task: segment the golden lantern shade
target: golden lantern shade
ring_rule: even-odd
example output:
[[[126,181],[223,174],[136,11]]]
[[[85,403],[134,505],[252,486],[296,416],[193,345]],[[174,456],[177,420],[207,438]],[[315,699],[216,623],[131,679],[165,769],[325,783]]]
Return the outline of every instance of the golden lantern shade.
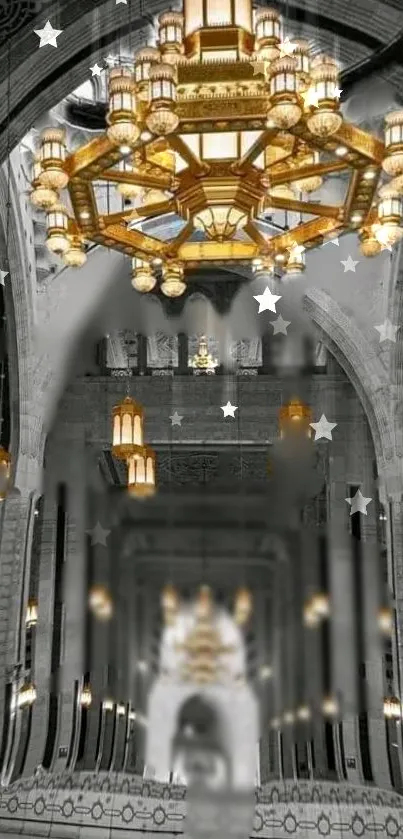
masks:
[[[11,470],[11,457],[8,451],[4,447],[0,445],[0,502],[6,498],[9,487],[10,482]]]
[[[57,202],[58,198],[57,192],[53,189],[47,186],[41,182],[41,178],[43,171],[40,155],[38,154],[35,159],[33,166],[32,191],[30,195],[30,199],[33,206],[45,211],[52,207]]]
[[[138,499],[143,499],[151,497],[156,493],[156,455],[154,450],[149,446],[143,446],[136,455],[128,457],[128,491],[130,495]]]
[[[301,39],[293,39],[294,49],[292,53],[292,56],[296,62],[296,67],[299,84],[299,87],[304,87],[310,82],[310,46],[308,41]]]
[[[138,291],[142,293],[148,293],[156,286],[156,278],[153,272],[152,267],[149,262],[136,258],[132,258],[132,286]]]
[[[175,62],[183,52],[183,39],[184,17],[180,12],[174,11],[166,11],[159,15],[158,19],[159,39],[159,46],[163,61]]]
[[[169,262],[164,265],[162,270],[163,280],[161,284],[161,290],[167,297],[179,297],[186,291],[186,284],[184,278],[184,268],[180,263],[174,262]]]
[[[38,621],[38,601],[35,599],[29,599],[27,604],[26,617],[25,623],[27,629],[36,626]]]
[[[142,406],[130,397],[126,396],[123,402],[114,407],[112,413],[112,424],[113,428],[112,439],[112,451],[113,455],[120,459],[126,460],[130,457],[142,457],[143,447],[143,433],[144,411]]]
[[[402,707],[399,698],[394,696],[384,698],[384,703],[383,707],[384,715],[387,719],[400,719],[402,714]]]
[[[92,703],[92,694],[91,689],[89,684],[85,684],[82,689],[80,697],[80,703],[83,708],[89,708]]]
[[[22,708],[32,706],[37,697],[37,693],[35,685],[31,681],[26,681],[21,687],[18,692],[17,697],[16,703],[18,708]]]
[[[62,203],[57,203],[48,210],[46,217],[47,229],[47,238],[46,243],[49,250],[53,253],[60,255],[66,254],[70,247],[70,241],[67,234],[68,226],[68,213],[66,208]]]
[[[212,612],[213,606],[212,594],[210,587],[206,585],[202,585],[199,590],[195,605],[195,612],[196,616],[200,619],[206,619],[210,617]]]
[[[150,109],[146,119],[146,124],[149,130],[153,133],[162,136],[172,133],[177,127],[179,123],[179,118],[175,112],[176,94],[176,77],[175,70],[170,64],[164,63],[153,64],[149,71],[150,91]]]
[[[257,49],[259,60],[273,61],[279,57],[279,45],[281,41],[281,19],[279,14],[276,9],[269,8],[260,10],[256,15],[255,22],[256,50]]]
[[[120,182],[116,184],[116,191],[126,200],[132,199],[140,195],[142,191],[142,188],[135,184],[128,182]],[[119,161],[118,168],[121,173],[130,175],[133,174],[133,166],[130,159],[123,158],[123,159]]]
[[[66,149],[65,132],[63,128],[56,127],[54,128],[46,128],[41,135],[41,147],[40,156],[42,171],[39,176],[41,184],[51,190],[57,191],[66,187],[68,182],[68,176],[64,169],[64,165],[66,157]]]
[[[387,174],[393,177],[403,175],[403,110],[399,110],[385,115],[385,147],[386,155],[383,160],[382,167]]]
[[[298,122],[302,114],[302,110],[297,93],[297,63],[293,57],[284,57],[274,60],[270,66],[270,105],[268,113],[269,120],[273,122],[278,128],[285,129],[290,128]]]
[[[294,188],[301,192],[305,192],[309,193],[318,190],[322,185],[323,181],[322,177],[318,175],[315,175],[304,178],[300,178],[297,180],[293,181]],[[297,165],[301,167],[320,164],[320,156],[318,151],[316,151],[311,153],[305,154],[300,159],[296,161]]]
[[[304,272],[306,266],[305,249],[302,245],[296,245],[290,249],[289,253],[290,253],[285,270],[286,276],[298,275]]]
[[[401,226],[401,222],[403,215],[403,197],[395,191],[392,184],[386,184],[379,190],[380,198],[378,205],[378,218],[379,224],[373,225],[373,229],[376,239],[383,245],[392,246],[398,242],[403,236],[403,229]]]
[[[79,268],[86,264],[87,258],[82,240],[79,236],[68,236],[68,248],[62,254],[65,265],[70,267]]]
[[[110,71],[109,80],[109,108],[107,116],[107,135],[110,142],[117,146],[133,146],[137,140],[140,132],[136,120],[135,83],[132,73],[128,68],[122,67],[115,67]]]
[[[311,68],[312,89],[317,105],[313,107],[313,112],[307,116],[307,125],[311,133],[322,138],[331,136],[339,129],[343,121],[339,109],[339,101],[337,93],[339,78],[339,67],[337,61],[331,57],[324,55],[319,55],[312,61]]]
[[[247,215],[237,208],[229,205],[216,205],[198,212],[194,217],[194,226],[199,229],[203,230],[209,239],[222,242],[233,237],[235,233],[247,223],[248,219]]]
[[[246,624],[251,617],[253,604],[251,592],[245,587],[241,587],[237,592],[235,597],[234,612],[234,617],[237,624],[241,626]]]
[[[172,584],[167,584],[164,588],[161,595],[161,604],[164,615],[164,620],[167,625],[172,625],[178,612],[179,604],[179,599],[177,591]]]
[[[147,46],[139,51],[136,56],[134,69],[136,86],[137,93],[140,99],[148,100],[149,88],[149,75],[151,67],[160,61],[160,54],[158,49],[151,46]]]
[[[302,403],[298,398],[294,398],[287,404],[280,409],[279,414],[280,438],[283,439],[289,435],[303,435],[311,437],[310,423],[312,422],[312,412],[310,408]]]
[[[377,256],[381,252],[382,248],[381,244],[376,237],[372,228],[369,230],[362,230],[360,234],[360,250],[362,254],[366,257],[371,258]]]

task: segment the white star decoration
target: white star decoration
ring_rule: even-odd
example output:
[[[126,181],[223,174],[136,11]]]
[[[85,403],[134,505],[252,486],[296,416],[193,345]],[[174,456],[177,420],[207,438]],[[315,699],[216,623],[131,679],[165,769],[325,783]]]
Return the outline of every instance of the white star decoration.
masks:
[[[344,273],[348,272],[350,271],[355,273],[356,269],[356,265],[358,265],[360,261],[356,261],[352,259],[351,255],[349,255],[347,259],[348,260],[341,260],[341,263],[344,267]]]
[[[337,423],[331,423],[327,421],[326,417],[323,413],[318,422],[310,423],[310,427],[314,428],[315,434],[315,441],[319,439],[324,438],[332,440],[332,430],[336,427]]]
[[[8,271],[4,271],[0,269],[0,285],[4,286],[5,284],[5,279],[9,274],[9,272]]]
[[[37,34],[40,39],[39,48],[40,48],[46,45],[50,45],[57,48],[57,37],[62,34],[63,30],[58,30],[53,28],[49,20],[48,20],[44,28],[39,30],[34,30],[35,34]]]
[[[335,98],[340,99],[340,97],[343,91],[344,90],[340,89],[336,86],[334,89],[334,94],[333,94]]]
[[[177,411],[175,411],[173,415],[170,415],[171,423],[172,426],[181,426],[181,422],[183,418],[183,416],[179,415]]]
[[[289,36],[286,36],[283,42],[279,44],[280,57],[286,57],[291,56],[294,52],[297,46],[296,43],[291,42]]]
[[[271,289],[267,286],[264,291],[262,295],[254,295],[254,299],[259,303],[259,308],[258,312],[259,314],[264,311],[269,310],[276,313],[276,309],[275,306],[277,301],[281,299],[281,296],[276,295],[272,294]]]
[[[237,406],[233,406],[229,400],[226,405],[222,406],[221,405],[221,410],[223,410],[223,416],[224,418],[230,416],[235,419],[235,411],[239,409],[238,408]]]
[[[273,328],[273,335],[280,334],[287,335],[287,328],[291,322],[285,321],[280,314],[275,321],[270,322]]]
[[[379,339],[380,343],[388,340],[392,342],[396,342],[396,334],[399,327],[400,326],[392,324],[390,320],[386,319],[383,323],[374,327],[379,333]]]
[[[97,62],[94,66],[90,67],[91,72],[92,76],[99,76],[104,72],[104,68],[101,68]]]
[[[91,545],[101,545],[106,546],[106,541],[111,531],[103,528],[98,520],[96,524],[92,529],[85,531],[91,538]]]
[[[351,506],[350,515],[359,512],[367,516],[367,512],[366,508],[373,498],[365,498],[362,494],[360,490],[358,490],[353,498],[346,498],[345,501]]]

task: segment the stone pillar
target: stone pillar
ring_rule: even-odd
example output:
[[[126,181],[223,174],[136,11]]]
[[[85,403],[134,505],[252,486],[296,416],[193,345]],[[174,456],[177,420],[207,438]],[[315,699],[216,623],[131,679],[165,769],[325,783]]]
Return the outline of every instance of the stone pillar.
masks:
[[[258,699],[260,707],[260,730],[259,753],[259,769],[260,783],[264,784],[270,779],[269,742],[269,714],[272,709],[271,692],[272,680],[264,678],[261,668],[271,666],[272,658],[271,639],[269,631],[267,618],[270,614],[271,605],[267,591],[263,590],[254,592],[254,614],[256,629],[257,659],[258,667]]]

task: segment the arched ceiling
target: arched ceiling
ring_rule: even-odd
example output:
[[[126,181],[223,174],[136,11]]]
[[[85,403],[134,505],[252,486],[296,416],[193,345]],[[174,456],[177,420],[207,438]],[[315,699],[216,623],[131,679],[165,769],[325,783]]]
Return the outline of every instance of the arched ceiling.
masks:
[[[141,44],[148,36],[153,16],[170,4],[163,0],[151,0],[146,4],[142,1],[138,4],[131,0],[126,4],[116,4],[114,0],[61,0],[56,11],[50,2],[43,1],[40,15],[35,16],[36,4],[31,0],[19,0],[19,2],[5,4],[0,35],[0,60],[3,70],[0,88],[0,159],[4,158],[43,113],[53,106],[88,78],[90,65],[108,53],[113,44],[133,29],[133,46]],[[314,42],[318,49],[326,49],[336,53],[344,66],[343,88],[369,72],[375,72],[390,80],[399,89],[403,89],[403,13],[400,0],[328,0],[325,8],[316,0],[275,0],[275,4],[288,19],[288,30],[294,35],[302,34]],[[33,30],[42,27],[49,16],[54,27],[64,30],[57,49],[38,50],[38,39]]]

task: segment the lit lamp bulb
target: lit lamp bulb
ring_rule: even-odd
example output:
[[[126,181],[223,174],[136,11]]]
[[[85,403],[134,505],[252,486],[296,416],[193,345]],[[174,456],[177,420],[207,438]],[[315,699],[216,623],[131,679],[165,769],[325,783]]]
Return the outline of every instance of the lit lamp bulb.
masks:
[[[305,705],[301,705],[297,710],[297,718],[301,721],[306,721],[310,720],[311,716],[311,713],[309,707]]]
[[[246,624],[249,620],[252,612],[252,597],[250,592],[247,588],[243,587],[238,590],[235,599],[234,615],[236,623],[241,626]]]
[[[160,61],[160,55],[159,50],[151,46],[147,46],[139,51],[136,56],[134,69],[135,75],[136,90],[139,99],[146,101],[148,101],[149,95],[149,75],[151,67]]]
[[[401,719],[402,710],[401,703],[398,697],[393,696],[391,697],[386,697],[384,700],[384,716],[388,719]]]
[[[25,623],[27,628],[31,628],[37,625],[38,619],[38,602],[34,599],[30,599],[27,604],[26,619]]]
[[[158,21],[159,27],[159,44],[162,60],[173,64],[177,62],[184,50],[183,43],[183,37],[184,17],[180,12],[172,11],[166,11],[159,15]]]
[[[153,449],[148,446],[143,446],[139,453],[128,458],[128,491],[129,495],[138,499],[143,499],[151,497],[156,493],[156,455]]]
[[[285,271],[286,276],[298,275],[304,272],[306,266],[305,261],[305,248],[300,245],[296,245],[290,249],[290,255],[286,266]]]
[[[312,134],[323,138],[328,137],[337,132],[343,121],[339,111],[339,100],[337,95],[339,76],[339,68],[337,62],[332,58],[325,55],[321,55],[313,59],[311,67],[312,89],[317,106],[313,106],[313,111],[307,118],[307,125]]]
[[[66,265],[71,267],[78,268],[82,267],[87,262],[87,258],[81,238],[77,236],[69,236],[68,241],[69,245],[67,250],[63,254],[63,260]]]
[[[303,612],[303,622],[306,627],[310,629],[318,626],[320,622],[320,618],[314,607],[312,599],[305,604],[304,603]]]
[[[114,146],[126,145],[130,147],[134,145],[139,136],[139,130],[136,119],[135,85],[134,78],[130,70],[124,67],[116,67],[111,69],[109,77],[109,108],[107,116],[107,137]]]
[[[142,293],[148,293],[156,286],[156,278],[152,270],[150,263],[137,258],[132,258],[132,286],[138,291]]]
[[[328,595],[324,593],[318,593],[313,596],[312,601],[312,607],[317,615],[322,619],[329,617],[330,613],[330,603]]]
[[[89,708],[92,702],[92,693],[89,685],[87,684],[83,686],[81,693],[80,699],[80,703],[83,708]]]
[[[292,56],[276,59],[270,66],[270,105],[268,113],[269,120],[273,122],[278,128],[285,129],[293,127],[300,119],[302,114],[302,110],[297,93],[297,62]]]
[[[360,251],[364,256],[369,258],[377,256],[381,252],[382,248],[381,244],[376,237],[372,228],[370,229],[363,229],[360,233]]]
[[[116,457],[120,459],[126,460],[130,457],[143,456],[143,433],[144,411],[142,406],[134,400],[127,396],[123,401],[113,408],[112,415],[112,454]]]
[[[66,154],[65,132],[63,128],[46,128],[41,135],[41,149],[40,154],[42,170],[40,177],[41,184],[50,189],[57,191],[65,188],[68,182],[68,176],[64,169],[64,165]]]
[[[330,717],[334,717],[338,715],[339,711],[339,707],[338,703],[336,699],[332,697],[328,697],[323,700],[322,707],[322,711],[325,716]]]
[[[149,112],[146,118],[146,124],[149,130],[155,134],[164,136],[173,132],[177,127],[179,123],[179,119],[175,112],[176,96],[176,74],[173,66],[166,63],[153,64],[149,71],[150,87],[150,107]]]
[[[46,217],[47,231],[47,238],[46,242],[47,246],[50,251],[59,255],[64,255],[71,245],[67,234],[68,226],[68,213],[66,208],[61,203],[57,203],[48,210]]]
[[[385,157],[382,163],[382,167],[387,174],[392,177],[403,175],[403,110],[399,110],[385,115]]]
[[[28,707],[32,705],[36,699],[37,695],[36,687],[32,682],[26,681],[19,690],[17,700],[17,707],[20,708]]]
[[[379,610],[378,617],[378,625],[380,632],[384,635],[389,636],[392,634],[394,621],[394,614],[393,610],[389,607],[383,607]]]
[[[279,45],[281,41],[281,17],[275,9],[269,8],[257,12],[255,20],[255,26],[256,48],[259,60],[273,61],[279,57]]]
[[[167,297],[179,297],[186,291],[186,284],[184,280],[184,270],[183,266],[175,262],[170,262],[163,266],[162,272],[163,280],[161,284],[161,290]]]
[[[36,207],[42,210],[47,210],[57,202],[58,198],[57,192],[53,189],[47,186],[41,182],[41,178],[43,171],[40,155],[37,155],[33,165],[32,191],[30,195],[31,204]]]
[[[11,470],[11,457],[7,450],[2,446],[0,444],[0,502],[6,498],[9,487]]]
[[[378,218],[379,224],[374,224],[373,229],[376,238],[383,246],[393,246],[403,237],[403,228],[400,226],[403,214],[403,197],[397,193],[389,183],[379,189],[380,200],[378,204]]]

